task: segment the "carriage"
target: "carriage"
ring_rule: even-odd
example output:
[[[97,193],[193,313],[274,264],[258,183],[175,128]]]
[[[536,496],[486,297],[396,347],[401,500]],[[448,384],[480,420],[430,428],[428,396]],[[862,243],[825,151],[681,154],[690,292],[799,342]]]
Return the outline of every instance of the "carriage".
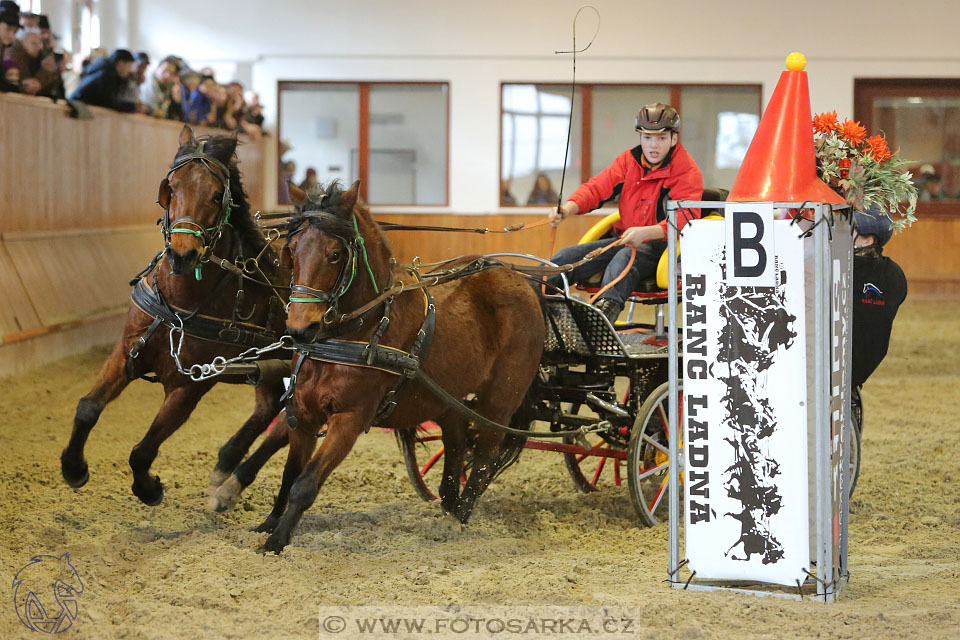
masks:
[[[666,278],[668,253],[664,250],[656,278],[640,283],[629,302],[627,321],[612,324],[599,309],[571,295],[570,289],[546,297],[547,335],[539,374],[525,401],[534,422],[523,448],[560,453],[575,488],[585,494],[627,484],[636,515],[645,526],[654,526],[668,519],[667,482],[669,463],[668,361],[666,307],[667,303]],[[427,501],[437,499],[434,489],[444,451],[437,425],[426,422],[416,433],[404,432],[400,436],[408,477],[420,497]],[[852,389],[853,434],[850,463],[851,496],[859,473],[859,444],[864,410],[859,389]],[[722,220],[722,208],[714,207],[728,195],[725,190],[707,189],[701,201],[684,205],[703,208],[703,219]],[[614,212],[595,224],[579,241],[583,244],[605,235],[620,215]],[[633,323],[635,305],[648,305],[654,308],[653,324]],[[538,259],[522,254],[496,254],[490,257]],[[581,292],[592,293],[597,289],[588,285],[575,287]],[[678,424],[682,417],[684,395],[680,394]]]
[[[268,277],[259,267],[280,270],[281,264],[257,263],[277,235],[255,233],[234,165],[226,170],[235,141],[196,141],[186,128],[172,172],[191,170],[209,193],[204,199],[194,193],[177,201],[185,212],[198,200],[213,202],[199,219],[173,213],[165,200],[167,180],[160,186],[166,247],[138,278],[127,326],[91,393],[80,401],[70,442],[61,457],[64,480],[77,489],[90,479],[82,448],[100,412],[131,380],[153,370],[164,383],[167,399],[147,434],[131,453],[135,495],[152,506],[163,500],[162,483],[148,472],[161,443],[185,421],[199,399],[218,380],[259,383],[255,413],[222,449],[208,489],[211,509],[230,509],[269,457],[290,442],[290,454],[273,510],[258,530],[272,533],[264,548],[280,551],[327,476],[371,424],[395,428],[413,486],[424,499],[433,499],[439,469],[444,466],[439,493],[443,508],[465,523],[479,495],[525,448],[560,452],[576,488],[586,493],[621,484],[625,475],[637,516],[649,527],[666,519],[669,507],[665,499],[671,446],[668,437],[668,323],[665,319],[667,256],[662,257],[657,281],[645,283],[631,304],[631,319],[615,327],[598,308],[571,295],[566,283],[559,292],[535,295],[524,277],[535,280],[557,269],[539,258],[517,254],[457,258],[434,270],[398,266],[381,234],[384,229],[357,200],[358,186],[310,195],[299,191],[298,212],[280,224],[289,230],[283,250],[292,272],[285,336],[268,344],[281,317],[270,300],[280,297],[279,275]],[[446,290],[439,283],[459,288],[488,305],[486,314],[445,313],[446,328],[433,336]],[[286,428],[271,429],[259,449],[240,463],[250,446],[286,398]],[[263,298],[261,328],[246,323],[244,281]],[[201,282],[208,292],[165,286],[200,278],[203,255],[222,272]],[[135,293],[145,287],[159,293],[164,286],[178,296],[165,304],[149,304]],[[635,303],[654,305],[656,321],[651,326],[631,322]],[[471,329],[485,323],[487,333],[506,336],[495,349],[484,348]],[[238,353],[232,359],[219,355],[208,365],[181,366],[189,346],[191,362],[211,353]],[[221,231],[231,236],[226,259],[210,252]],[[284,394],[279,372],[289,370],[284,354],[295,351],[289,389]],[[456,447],[444,449],[433,416],[453,424],[442,434]],[[589,241],[612,226],[615,215],[604,219],[584,238]],[[461,361],[470,349],[484,373],[463,369]],[[713,200],[686,204],[710,211],[726,194],[710,192]],[[176,276],[156,268],[165,252]],[[526,268],[507,257],[531,259],[540,265]],[[237,191],[229,198],[226,177],[228,172]],[[215,304],[216,318],[197,313]],[[855,446],[851,466],[855,478],[859,457]],[[225,226],[233,201],[241,204]],[[317,361],[347,366],[316,367]],[[327,436],[311,460],[320,436]],[[219,159],[210,151],[225,147]]]

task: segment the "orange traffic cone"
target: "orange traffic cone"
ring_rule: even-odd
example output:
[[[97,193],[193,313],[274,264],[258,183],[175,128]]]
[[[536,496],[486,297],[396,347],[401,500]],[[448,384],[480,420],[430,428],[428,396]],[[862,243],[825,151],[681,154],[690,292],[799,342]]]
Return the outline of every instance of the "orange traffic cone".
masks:
[[[846,201],[817,176],[808,84],[804,56],[794,52],[787,59],[788,70],[783,72],[764,113],[729,194],[728,201],[747,202],[820,202],[842,204]]]

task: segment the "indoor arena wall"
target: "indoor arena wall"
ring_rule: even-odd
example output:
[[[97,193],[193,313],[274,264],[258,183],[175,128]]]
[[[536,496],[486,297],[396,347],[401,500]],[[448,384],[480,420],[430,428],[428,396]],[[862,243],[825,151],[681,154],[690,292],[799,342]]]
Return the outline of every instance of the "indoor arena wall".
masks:
[[[92,107],[93,120],[70,119],[68,106],[11,94],[0,94],[0,147],[5,150],[4,170],[0,174],[0,298],[0,374],[12,372],[117,339],[130,293],[128,282],[162,246],[162,237],[155,223],[162,212],[155,202],[158,187],[178,147],[180,124]],[[259,208],[263,200],[263,142],[247,142],[239,147],[240,166],[253,208]]]

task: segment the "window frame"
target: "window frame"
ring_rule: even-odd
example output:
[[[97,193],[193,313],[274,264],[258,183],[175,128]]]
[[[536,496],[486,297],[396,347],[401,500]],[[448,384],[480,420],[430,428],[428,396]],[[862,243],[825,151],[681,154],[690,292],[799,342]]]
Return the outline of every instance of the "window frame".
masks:
[[[960,79],[956,78],[854,78],[854,119],[860,122],[868,132],[876,132],[873,122],[873,101],[878,98],[901,97],[960,98]],[[960,218],[960,199],[954,201],[940,202],[918,201],[916,215],[920,217]]]
[[[707,87],[757,89],[758,113],[761,117],[763,113],[763,83],[680,83],[658,82],[634,83],[610,82],[591,82],[576,84],[581,93],[581,137],[580,141],[581,153],[580,157],[581,165],[579,184],[587,182],[592,176],[592,125],[593,91],[594,87],[666,87],[670,93],[670,102],[682,115],[682,90],[686,88],[696,88]],[[499,92],[499,142],[498,185],[502,179],[504,166],[503,147],[503,120],[505,112],[503,101],[504,87],[508,85],[529,85],[553,87],[570,87],[570,83],[556,82],[521,81],[501,81]],[[512,208],[523,207],[528,205],[504,203],[502,190],[498,196],[499,206]],[[568,167],[573,165],[576,159],[569,157]],[[682,129],[679,140],[682,141]],[[573,175],[568,171],[567,176]]]
[[[370,204],[371,207],[417,207],[436,208],[449,207],[450,193],[450,81],[352,80],[348,79],[338,80],[313,80],[279,79],[277,83],[276,101],[277,107],[277,135],[280,140],[282,129],[282,94],[285,85],[352,85],[358,88],[358,138],[357,143],[358,167],[358,178],[360,182],[360,196],[363,201],[368,203],[368,193],[370,158],[370,90],[372,86],[424,86],[445,88],[445,108],[446,112],[444,173],[444,199],[442,203],[425,204],[411,203],[382,203]]]

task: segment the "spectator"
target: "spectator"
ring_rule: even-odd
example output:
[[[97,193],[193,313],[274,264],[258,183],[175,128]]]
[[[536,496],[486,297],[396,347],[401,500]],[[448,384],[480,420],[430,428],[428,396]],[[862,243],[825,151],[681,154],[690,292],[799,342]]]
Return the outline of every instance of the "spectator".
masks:
[[[182,113],[181,99],[183,86],[180,79],[181,66],[179,60],[172,55],[162,60],[150,78],[143,86],[141,90],[141,100],[147,106],[148,112],[156,117],[180,120]]]
[[[71,99],[82,101],[88,104],[110,108],[122,112],[133,112],[136,108],[136,103],[121,99],[128,78],[131,73],[134,62],[134,58],[129,51],[122,49],[117,49],[110,56],[94,60],[82,73],[80,84],[76,91],[71,95]]]
[[[212,75],[199,76],[199,81],[193,89],[189,87],[193,83],[192,78],[186,83],[190,92],[184,92],[183,99],[183,121],[192,124],[212,124],[211,113],[213,106],[213,94],[217,85]]]
[[[924,174],[924,179],[920,188],[919,201],[939,201],[944,199],[944,194],[942,178],[937,172]]]
[[[18,39],[5,54],[5,59],[11,60],[16,63],[19,69],[21,92],[31,95],[39,95],[54,98],[60,97],[62,90],[62,84],[52,52],[42,55],[42,39],[39,30],[35,28],[25,28],[17,35]]]
[[[55,47],[55,38],[51,31],[48,15],[39,15],[37,19],[37,28],[39,29],[44,49],[52,51]]]
[[[308,167],[306,171],[306,175],[304,179],[298,186],[301,190],[306,191],[315,186],[318,182],[317,177],[317,173],[316,169],[312,167]]]
[[[7,92],[20,92],[19,67],[11,60],[10,67],[16,67],[17,82],[13,83],[6,79],[8,66],[6,60],[16,41],[16,34],[20,27],[20,18],[19,5],[9,0],[4,0],[0,8],[0,59],[4,65],[4,78],[0,80],[0,91]]]
[[[145,77],[146,69],[149,65],[149,58],[147,54],[143,52],[138,52],[134,57],[134,61],[129,75],[124,85],[121,93],[120,100],[125,103],[132,103],[136,105],[135,111],[139,113],[148,113],[147,107],[141,103],[140,94],[140,87],[145,81]]]
[[[527,205],[541,204],[551,204],[558,201],[558,196],[553,188],[548,176],[543,173],[539,173],[535,180],[534,186],[528,198]]]
[[[244,120],[249,123],[261,128],[264,120],[262,113],[262,106],[259,102],[259,97],[257,93],[249,90],[245,95],[245,100],[246,104]]]
[[[39,21],[40,16],[31,12],[21,12],[21,27],[25,29],[30,28],[39,28],[40,24]]]

